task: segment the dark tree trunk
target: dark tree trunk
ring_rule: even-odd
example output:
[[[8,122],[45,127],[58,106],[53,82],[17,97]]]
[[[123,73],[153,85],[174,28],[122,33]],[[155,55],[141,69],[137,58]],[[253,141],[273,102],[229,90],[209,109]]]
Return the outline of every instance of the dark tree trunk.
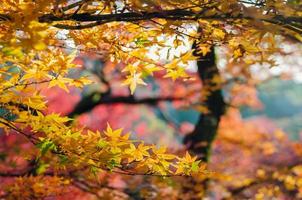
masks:
[[[201,159],[206,162],[208,161],[211,149],[211,145],[216,136],[219,123],[221,117],[225,111],[225,104],[221,90],[217,83],[213,83],[212,79],[216,76],[219,76],[219,71],[215,62],[215,56],[214,47],[211,48],[211,51],[204,56],[200,52],[198,54],[196,42],[193,46],[195,56],[199,57],[197,62],[198,70],[198,74],[202,83],[204,89],[210,91],[209,95],[206,98],[203,103],[204,106],[206,106],[209,112],[200,114],[199,119],[195,127],[194,131],[185,137],[184,142],[188,147],[190,151],[196,155]]]

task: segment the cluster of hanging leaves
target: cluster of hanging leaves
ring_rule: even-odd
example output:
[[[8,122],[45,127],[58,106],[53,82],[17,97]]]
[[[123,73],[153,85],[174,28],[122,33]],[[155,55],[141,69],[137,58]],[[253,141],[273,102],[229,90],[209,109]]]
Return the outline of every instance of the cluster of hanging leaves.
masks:
[[[157,149],[153,146],[145,145],[141,142],[129,140],[129,134],[122,136],[120,129],[114,131],[108,126],[107,130],[104,134],[89,131],[86,133],[81,129],[67,125],[69,119],[66,117],[62,117],[57,114],[42,114],[47,105],[45,99],[40,93],[43,87],[49,87],[58,86],[64,90],[68,90],[67,85],[79,87],[91,82],[85,78],[75,79],[66,78],[67,71],[75,66],[72,62],[74,55],[65,55],[62,51],[51,49],[52,50],[38,51],[32,50],[19,57],[13,53],[2,53],[1,78],[1,127],[8,131],[12,129],[26,136],[41,149],[42,156],[50,149],[59,155],[68,156],[69,161],[73,162],[75,166],[88,164],[92,167],[104,169],[112,169],[116,167],[123,168],[124,167],[132,169],[145,168],[141,173],[162,174],[160,175],[175,174],[184,174],[189,175],[193,172],[199,172],[198,166],[199,162],[187,155],[187,162],[181,158],[170,155],[166,153],[164,148]],[[22,131],[29,127],[31,129],[30,133]],[[175,167],[176,171],[171,170],[172,165]],[[176,161],[174,166],[173,161]]]
[[[166,152],[166,148],[153,145],[147,145],[143,142],[129,139],[129,134],[122,134],[122,129],[114,130],[108,125],[106,131],[102,132],[97,131],[93,132],[70,124],[70,119],[54,113],[47,114],[43,111],[47,108],[46,98],[41,94],[42,89],[57,86],[67,91],[70,86],[81,88],[92,82],[86,77],[81,77],[77,79],[67,78],[68,73],[73,69],[79,67],[73,63],[76,53],[67,53],[60,48],[62,42],[60,38],[61,32],[50,23],[40,23],[39,17],[48,13],[64,18],[62,11],[62,6],[67,6],[68,1],[60,4],[56,1],[1,1],[0,11],[1,17],[0,30],[0,125],[7,133],[14,131],[26,137],[40,150],[36,160],[39,167],[28,173],[40,174],[47,173],[50,169],[55,176],[61,170],[73,168],[78,169],[89,168],[92,174],[104,170],[131,175],[184,176],[198,175],[207,173],[202,163],[187,153],[184,157],[175,156]],[[102,44],[107,35],[107,42],[117,46],[121,44],[114,44],[116,34],[124,30],[123,35],[136,31],[137,25],[132,29],[127,25],[114,24],[98,27],[79,34],[73,32],[67,37],[73,37],[76,43],[82,43],[86,47],[94,47],[94,43]],[[123,70],[129,73],[125,82],[134,91],[136,84],[143,83],[141,76],[147,70],[149,74],[158,69],[152,64],[140,67],[141,71],[137,71],[138,64],[133,59]],[[151,43],[144,38],[149,34],[140,32],[135,38],[136,44],[141,47]],[[193,58],[190,53],[186,53],[177,62],[185,63]],[[101,34],[94,34],[104,28],[112,30],[107,33],[103,32],[104,40],[98,40]],[[131,52],[132,57],[141,56],[142,50]],[[16,197],[15,192],[19,191],[21,196],[22,191],[14,190],[15,186],[7,191]],[[122,54],[123,50],[111,49],[122,55],[118,59],[123,59],[127,53]],[[88,0],[87,11],[96,12],[91,10],[92,3]],[[105,5],[98,1],[95,9]],[[91,37],[92,35],[96,36],[84,42],[84,37]],[[178,67],[170,66],[171,72]],[[15,183],[22,185],[24,180]],[[127,40],[120,37],[119,41]],[[59,178],[55,183],[60,184]],[[32,189],[39,190],[39,186]],[[154,32],[154,37],[159,34]],[[52,192],[43,191],[47,194]]]
[[[144,78],[158,71],[165,71],[165,76],[174,80],[180,78],[186,80],[191,79],[184,69],[188,62],[196,59],[190,50],[180,50],[197,39],[199,51],[204,55],[210,51],[210,47],[214,44],[226,45],[232,53],[232,60],[244,62],[249,65],[258,62],[266,62],[273,66],[275,64],[269,56],[281,49],[275,44],[283,40],[277,34],[289,35],[297,40],[301,40],[301,11],[298,3],[293,2],[273,1],[218,1],[212,2],[199,0],[189,1],[139,1],[85,1],[71,2],[62,0],[52,1],[4,1],[1,5],[1,28],[2,32],[1,37],[2,42],[6,47],[2,51],[17,54],[25,48],[40,50],[44,49],[49,45],[58,45],[54,39],[59,30],[54,27],[70,30],[64,38],[73,41],[75,45],[84,51],[107,52],[112,61],[121,62],[127,64],[122,70],[125,75],[124,85],[129,85],[132,93],[138,85],[146,85]]]

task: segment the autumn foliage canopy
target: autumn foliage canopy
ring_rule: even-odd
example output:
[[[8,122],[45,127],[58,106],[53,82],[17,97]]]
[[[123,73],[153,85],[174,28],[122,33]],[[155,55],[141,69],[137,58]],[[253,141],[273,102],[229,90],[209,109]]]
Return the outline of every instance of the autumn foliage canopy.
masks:
[[[0,6],[0,199],[202,199],[206,197],[213,199],[289,199],[302,198],[302,143],[290,141],[281,130],[270,133],[240,118],[239,106],[261,107],[254,87],[271,77],[270,69],[279,67],[275,58],[301,54],[302,28],[302,9],[300,1],[262,0],[216,0],[41,0],[2,0]],[[165,114],[168,104],[177,109],[198,111],[197,124],[184,123],[174,124]],[[148,116],[154,116],[154,110],[160,115],[162,128],[150,123]],[[170,139],[159,141],[168,133],[172,133]],[[158,140],[152,139],[152,126]],[[146,118],[143,123],[138,115]],[[282,75],[290,78],[290,73]]]

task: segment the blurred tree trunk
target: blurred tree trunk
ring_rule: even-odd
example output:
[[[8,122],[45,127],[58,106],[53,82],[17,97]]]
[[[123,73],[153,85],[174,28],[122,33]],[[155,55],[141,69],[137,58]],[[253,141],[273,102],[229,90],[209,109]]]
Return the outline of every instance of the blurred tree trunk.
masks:
[[[194,50],[194,55],[198,57],[197,64],[199,77],[202,83],[203,89],[209,92],[205,98],[202,103],[209,111],[206,113],[201,113],[198,121],[196,125],[194,130],[190,134],[185,137],[184,142],[188,147],[190,151],[196,155],[201,159],[206,162],[208,162],[212,143],[215,138],[220,120],[225,111],[225,104],[220,86],[212,81],[215,76],[220,76],[219,71],[215,62],[215,54],[214,47],[204,56],[200,53],[198,53],[198,46],[195,42],[192,47]]]

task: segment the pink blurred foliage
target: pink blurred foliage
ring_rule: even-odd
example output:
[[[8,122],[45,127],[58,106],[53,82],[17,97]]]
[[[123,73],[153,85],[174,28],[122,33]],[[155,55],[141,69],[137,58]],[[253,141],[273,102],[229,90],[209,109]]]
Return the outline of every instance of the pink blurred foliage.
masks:
[[[46,89],[42,91],[42,94],[46,96],[46,101],[47,99],[48,104],[46,112],[49,113],[60,113],[61,115],[65,115],[72,111],[75,105],[79,102],[81,98],[79,90],[70,86],[69,91],[68,93],[62,89],[61,89],[57,87],[53,87],[53,88]]]

